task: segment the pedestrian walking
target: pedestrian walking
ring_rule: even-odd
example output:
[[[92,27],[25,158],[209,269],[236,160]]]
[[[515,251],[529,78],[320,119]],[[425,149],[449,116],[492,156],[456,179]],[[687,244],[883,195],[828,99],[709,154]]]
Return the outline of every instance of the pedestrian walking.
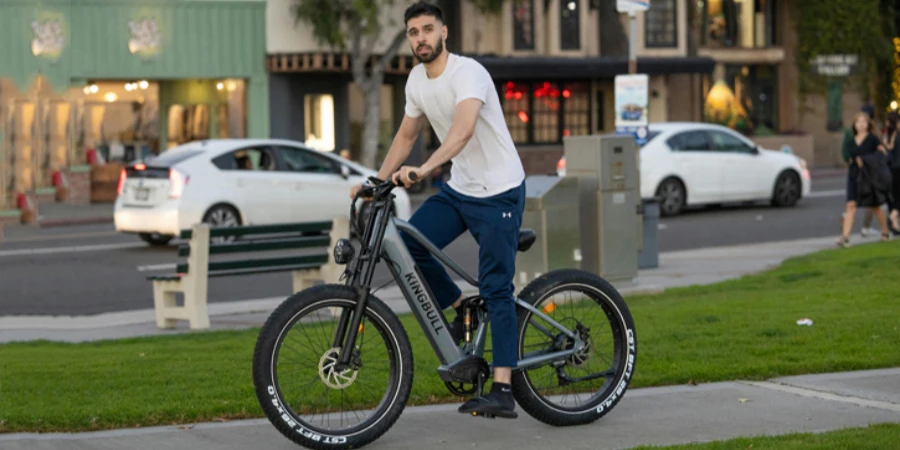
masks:
[[[849,165],[846,190],[846,205],[843,219],[842,234],[836,244],[846,247],[850,242],[849,238],[858,205],[870,208],[881,226],[882,240],[888,240],[890,236],[887,224],[887,218],[881,207],[886,202],[886,196],[879,182],[879,161],[886,166],[886,150],[880,139],[875,135],[873,122],[866,113],[860,112],[856,117],[853,126],[854,135],[852,144],[849,149]]]

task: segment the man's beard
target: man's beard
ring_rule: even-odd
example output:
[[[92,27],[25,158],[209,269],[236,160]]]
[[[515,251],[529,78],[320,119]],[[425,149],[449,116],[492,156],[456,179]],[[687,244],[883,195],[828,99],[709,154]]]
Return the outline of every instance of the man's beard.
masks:
[[[423,63],[429,63],[436,59],[443,51],[444,47],[442,41],[439,41],[436,47],[432,49],[432,52],[428,56],[424,56],[420,55],[417,48],[413,53],[418,60]]]

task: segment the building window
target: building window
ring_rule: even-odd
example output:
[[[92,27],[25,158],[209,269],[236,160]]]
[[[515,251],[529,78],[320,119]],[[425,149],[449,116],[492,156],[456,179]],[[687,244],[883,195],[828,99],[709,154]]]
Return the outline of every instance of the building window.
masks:
[[[706,0],[698,3],[701,45],[712,48],[762,48],[777,45],[775,28],[776,18],[774,0]]]
[[[585,82],[572,82],[563,84],[562,99],[563,97],[563,136],[573,136],[590,134],[590,91],[589,84]]]
[[[560,92],[556,83],[544,82],[541,84],[533,86],[533,141],[536,143],[553,143],[559,141],[560,125]]]
[[[513,5],[513,20],[514,24],[513,31],[514,35],[513,40],[515,50],[535,50],[534,35],[534,19],[533,15],[534,7],[534,0],[514,0]]]
[[[502,96],[502,104],[507,125],[513,140],[516,143],[527,143],[529,140],[528,131],[531,111],[529,105],[530,105],[529,86],[527,83],[515,83],[511,81],[505,84]]]
[[[674,48],[678,46],[677,31],[677,6],[675,0],[651,0],[652,7],[644,13],[645,21],[645,46],[648,48]]]
[[[334,103],[332,94],[311,94],[304,96],[304,128],[306,136],[305,141],[306,145],[312,148],[323,151],[333,151],[335,147]]]
[[[773,65],[724,65],[724,78],[716,81],[709,89],[705,97],[704,114],[706,121],[720,124],[749,135],[756,134],[766,134],[777,129],[777,67]]]
[[[580,9],[578,4],[578,0],[560,0],[560,48],[563,50],[578,50],[580,47],[580,26],[579,22],[580,14]]]
[[[590,85],[586,82],[570,82],[548,81],[530,83],[508,81],[501,88],[502,103],[507,125],[516,144],[559,144],[564,136],[575,135],[585,135],[590,133]]]

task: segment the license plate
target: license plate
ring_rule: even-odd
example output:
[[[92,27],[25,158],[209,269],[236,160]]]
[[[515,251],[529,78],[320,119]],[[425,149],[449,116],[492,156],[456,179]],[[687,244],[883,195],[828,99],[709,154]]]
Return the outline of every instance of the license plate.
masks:
[[[150,189],[148,188],[138,188],[135,192],[135,199],[139,201],[147,201],[149,198],[150,193]]]

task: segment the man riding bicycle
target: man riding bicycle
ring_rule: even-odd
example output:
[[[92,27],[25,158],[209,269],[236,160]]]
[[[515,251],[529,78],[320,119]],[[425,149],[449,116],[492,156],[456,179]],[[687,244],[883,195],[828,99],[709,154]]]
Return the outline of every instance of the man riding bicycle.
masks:
[[[510,384],[512,368],[517,365],[517,323],[513,281],[518,240],[525,200],[524,170],[506,124],[499,98],[492,78],[483,66],[475,60],[444,51],[448,30],[443,21],[442,9],[432,4],[420,1],[405,10],[406,35],[413,53],[421,63],[411,70],[407,81],[405,115],[378,174],[380,180],[390,179],[407,187],[414,183],[409,174],[414,173],[418,181],[448,161],[452,161],[451,178],[438,193],[428,198],[410,219],[410,223],[442,250],[468,229],[479,245],[479,293],[487,305],[492,334],[493,362],[493,382],[489,393],[466,402],[458,408],[460,413],[479,413],[511,418],[517,417]],[[415,240],[404,234],[403,238],[429,286],[435,294],[442,309],[453,306],[457,314],[450,326],[451,333],[457,344],[464,339],[464,319],[461,310],[462,292],[439,262]],[[400,166],[406,160],[426,118],[443,144],[420,167]],[[351,190],[352,199],[362,186],[358,185]]]

